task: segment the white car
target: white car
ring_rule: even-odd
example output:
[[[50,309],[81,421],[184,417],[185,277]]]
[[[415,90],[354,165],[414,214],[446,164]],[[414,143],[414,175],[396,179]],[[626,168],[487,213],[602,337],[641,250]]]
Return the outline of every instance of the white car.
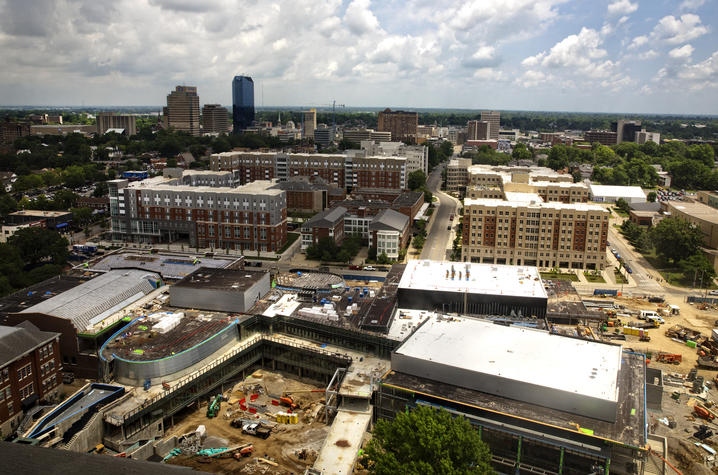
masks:
[[[707,293],[710,295],[718,295],[718,290],[712,290]]]
[[[375,271],[377,270],[374,266],[368,265],[370,266],[364,266],[362,270],[367,271]]]

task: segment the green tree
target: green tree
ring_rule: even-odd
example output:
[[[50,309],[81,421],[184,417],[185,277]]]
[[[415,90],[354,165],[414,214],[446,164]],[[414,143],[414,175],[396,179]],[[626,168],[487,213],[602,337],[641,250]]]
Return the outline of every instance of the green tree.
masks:
[[[377,262],[380,264],[388,264],[390,261],[386,253],[384,252],[382,252],[377,258]]]
[[[413,246],[414,248],[419,250],[423,249],[425,242],[425,237],[422,235],[418,235],[413,238]]]
[[[408,179],[408,188],[413,191],[418,190],[426,185],[426,176],[423,170],[415,170],[409,174]]]
[[[107,195],[108,193],[108,185],[106,181],[102,181],[97,183],[93,192],[93,196],[96,197],[102,197]]]
[[[696,275],[696,272],[699,273],[703,272],[704,278],[704,282],[711,282],[716,275],[715,269],[708,259],[701,253],[697,253],[686,258],[678,262],[678,265],[686,276]]]
[[[170,157],[166,159],[166,166],[169,168],[173,168],[177,167],[177,161],[176,157]]]
[[[692,224],[682,219],[675,217],[670,217],[662,220],[652,229],[650,236],[658,254],[666,260],[675,263],[684,260],[697,253],[703,244],[703,234],[701,230]]]
[[[647,195],[647,201],[650,202],[656,202],[657,197],[657,193],[654,191],[650,191]]]
[[[377,247],[375,246],[368,248],[368,259],[371,260],[376,260],[377,256]]]
[[[372,438],[365,452],[369,461],[368,465],[372,474],[380,475],[392,475],[396,474],[425,475],[494,474],[490,464],[491,456],[489,449],[482,441],[478,433],[465,418],[453,416],[443,409],[435,409],[425,406],[419,406],[410,411],[398,413],[393,421],[378,419]]]
[[[68,241],[58,233],[54,231],[39,227],[30,227],[18,230],[15,234],[8,239],[8,243],[17,248],[23,261],[27,264],[32,265],[36,265],[44,261],[49,260],[54,264],[65,265],[68,255]]]
[[[71,211],[73,215],[73,222],[82,227],[83,227],[90,223],[92,216],[92,209],[85,207],[80,208],[70,208],[69,211]]]
[[[23,260],[17,247],[7,243],[0,243],[0,276],[6,276],[10,284],[15,287],[23,287],[27,284],[24,279],[23,271],[24,265]]]
[[[0,219],[4,219],[8,214],[12,212],[17,211],[17,203],[11,195],[3,192],[0,196]]]
[[[79,197],[76,193],[72,192],[71,190],[63,189],[54,194],[53,205],[54,209],[59,210],[67,210],[75,206]]]
[[[524,160],[531,159],[532,155],[531,151],[527,148],[525,144],[518,142],[514,147],[511,154],[513,159],[520,160]]]
[[[616,208],[628,214],[630,210],[630,206],[628,202],[623,198],[619,198],[616,202]]]
[[[549,152],[547,162],[547,166],[555,170],[563,169],[569,165],[569,160],[568,147],[559,143],[558,145],[553,146]]]

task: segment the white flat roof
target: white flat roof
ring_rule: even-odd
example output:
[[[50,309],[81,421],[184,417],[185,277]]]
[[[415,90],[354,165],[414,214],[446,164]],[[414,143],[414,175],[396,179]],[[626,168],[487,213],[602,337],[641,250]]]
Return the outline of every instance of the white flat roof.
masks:
[[[412,358],[467,370],[608,401],[617,403],[618,395],[617,379],[621,363],[622,347],[551,334],[545,331],[516,326],[504,326],[481,320],[453,316],[452,320],[432,318],[423,325],[397,349],[396,353]]]
[[[422,260],[414,260],[408,262],[399,284],[399,288],[440,291],[447,292],[463,292],[479,294],[502,295],[527,297],[548,298],[537,267],[453,262]],[[451,272],[452,266],[455,272],[453,281],[451,277]],[[469,276],[468,281],[465,273],[468,268]]]
[[[608,213],[606,209],[598,204],[578,202],[573,203],[551,202],[553,201],[532,203],[523,201],[508,201],[492,198],[472,199],[468,198],[464,200],[464,208],[473,205],[479,205],[495,207],[503,206],[506,207],[533,207],[541,209],[569,210],[582,211],[596,211]]]
[[[528,203],[532,202],[539,203],[543,202],[543,200],[537,193],[521,192],[515,192],[506,191],[504,194],[507,201]]]
[[[591,184],[590,186],[591,194],[595,196],[600,196],[632,198],[646,198],[646,195],[640,186],[627,186],[605,185],[599,185]]]

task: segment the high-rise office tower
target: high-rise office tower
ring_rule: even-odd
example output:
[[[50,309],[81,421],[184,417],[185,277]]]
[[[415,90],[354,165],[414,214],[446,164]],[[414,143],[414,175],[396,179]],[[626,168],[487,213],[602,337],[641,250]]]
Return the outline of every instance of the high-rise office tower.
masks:
[[[385,132],[391,132],[393,141],[403,141],[408,140],[412,141],[416,139],[418,126],[418,112],[394,111],[388,108],[378,113],[378,131]]]
[[[204,104],[202,111],[202,117],[203,133],[227,133],[228,129],[228,112],[226,108],[218,104]]]
[[[467,122],[467,140],[489,140],[493,131],[492,127],[490,122],[482,120],[472,120]]]
[[[622,119],[611,123],[611,131],[615,132],[617,133],[616,144],[619,144],[623,142],[636,142],[636,133],[641,132],[641,121],[630,121]]]
[[[311,109],[303,112],[302,131],[302,138],[314,138],[314,132],[317,127],[317,117],[316,108]]]
[[[500,112],[492,111],[481,111],[481,121],[485,121],[489,122],[489,135],[488,139],[493,140],[498,140],[499,131],[500,125]]]
[[[233,124],[233,129],[234,133],[238,133],[242,130],[252,125],[255,118],[254,95],[254,87],[253,78],[246,76],[235,76],[232,83]]]
[[[113,112],[101,112],[96,115],[97,133],[101,135],[105,134],[108,129],[124,129],[125,135],[130,136],[136,135],[137,131],[136,128],[136,116],[129,114],[117,114]]]
[[[163,110],[165,125],[179,131],[184,131],[194,136],[200,136],[200,116],[199,97],[197,94],[197,88],[193,86],[177,86],[167,97],[167,105]]]

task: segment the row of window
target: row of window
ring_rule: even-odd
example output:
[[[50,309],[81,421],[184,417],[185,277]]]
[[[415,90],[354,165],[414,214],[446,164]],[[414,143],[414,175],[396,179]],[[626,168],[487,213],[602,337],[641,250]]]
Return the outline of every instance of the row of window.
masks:
[[[17,370],[18,376],[18,380],[22,380],[32,375],[32,371],[31,364],[29,364]]]
[[[55,365],[55,364],[54,360],[48,362],[41,365],[41,376],[45,376],[45,374],[49,373],[53,371],[54,371]]]
[[[53,354],[53,347],[52,343],[49,344],[44,346],[40,348],[40,355],[41,359],[44,359]]]
[[[20,389],[19,393],[20,395],[20,399],[23,400],[35,393],[34,392],[34,383],[31,383],[27,385]]]

